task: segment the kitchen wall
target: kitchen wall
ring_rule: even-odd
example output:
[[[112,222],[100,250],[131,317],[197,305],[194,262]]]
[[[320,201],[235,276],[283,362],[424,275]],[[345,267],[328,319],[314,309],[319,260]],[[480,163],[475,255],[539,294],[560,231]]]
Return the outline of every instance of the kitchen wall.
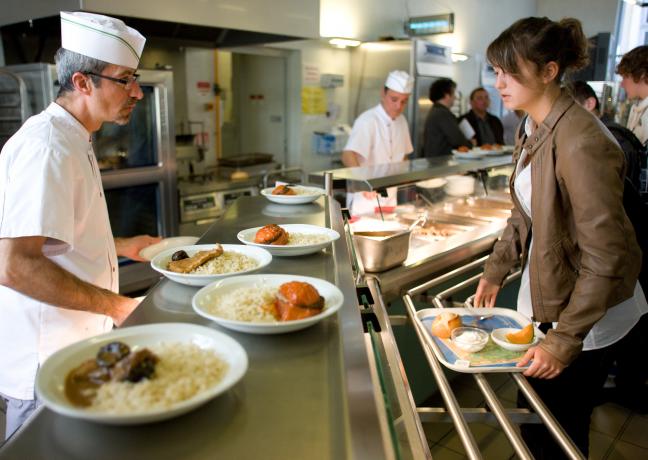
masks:
[[[306,172],[331,168],[332,157],[315,153],[312,146],[314,132],[329,132],[332,127],[341,123],[351,124],[349,113],[350,54],[348,50],[331,47],[326,41],[313,40],[284,43],[272,46],[289,51],[287,79],[289,133],[296,133],[297,137],[289,135],[287,163],[292,166],[301,166]],[[312,114],[304,114],[301,98],[303,87],[319,87],[319,78],[320,74],[332,74],[341,75],[344,81],[341,87],[323,90],[326,98],[328,113]]]
[[[595,35],[600,32],[608,32],[613,33],[616,25],[617,11],[620,2],[616,0],[538,0],[537,5],[537,16],[546,16],[553,20],[558,20],[565,17],[574,17],[581,20],[585,34],[589,37]]]

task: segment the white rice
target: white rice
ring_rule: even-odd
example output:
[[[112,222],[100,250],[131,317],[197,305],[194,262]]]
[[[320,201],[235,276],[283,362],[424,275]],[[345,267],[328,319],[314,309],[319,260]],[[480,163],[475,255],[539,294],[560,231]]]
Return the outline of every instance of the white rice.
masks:
[[[252,286],[248,288],[239,288],[222,295],[216,295],[210,294],[206,296],[207,303],[202,307],[206,312],[212,315],[220,317],[224,319],[240,321],[253,322],[272,323],[277,322],[273,315],[262,308],[263,306],[274,302],[278,289],[270,287],[264,287]]]
[[[319,195],[322,193],[318,190],[310,189],[311,188],[295,187],[290,187],[295,193],[295,195]]]
[[[289,238],[288,245],[293,246],[300,246],[313,245],[323,243],[330,241],[330,237],[326,234],[306,233],[289,232]]]
[[[100,386],[96,396],[89,408],[91,411],[115,414],[133,414],[168,408],[175,404],[189,399],[211,388],[222,380],[229,366],[214,351],[203,349],[192,343],[161,343],[147,348],[157,355],[159,359],[156,365],[154,374],[151,379],[144,379],[137,383],[127,382],[110,382]]]
[[[221,274],[245,271],[255,269],[259,264],[255,259],[246,255],[231,251],[224,251],[221,255],[203,264],[189,273],[194,274]]]

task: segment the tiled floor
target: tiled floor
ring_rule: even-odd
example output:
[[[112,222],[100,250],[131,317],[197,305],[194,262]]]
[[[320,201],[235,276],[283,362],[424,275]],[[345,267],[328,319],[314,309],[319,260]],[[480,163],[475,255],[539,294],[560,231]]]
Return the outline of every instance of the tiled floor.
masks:
[[[590,460],[641,460],[648,459],[648,415],[641,415],[623,407],[612,403],[607,403],[595,408],[590,429]],[[425,423],[424,427],[434,460],[450,460],[466,458],[466,456],[458,436],[452,425],[448,423]],[[497,424],[481,423],[469,423],[471,430],[485,459],[490,460],[505,460],[517,458],[508,440]],[[461,407],[484,407],[484,398],[470,375],[464,374],[452,380],[452,386]],[[490,374],[488,380],[505,407],[514,407],[517,395],[517,386],[507,374]],[[429,407],[444,407],[440,395],[435,395],[423,404]]]

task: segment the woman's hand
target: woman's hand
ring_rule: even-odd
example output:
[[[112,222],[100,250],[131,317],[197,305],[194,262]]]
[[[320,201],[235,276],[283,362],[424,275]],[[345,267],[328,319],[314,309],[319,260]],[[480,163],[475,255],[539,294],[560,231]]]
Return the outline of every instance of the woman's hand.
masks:
[[[518,364],[517,367],[522,367],[527,365],[532,359],[534,363],[523,373],[527,377],[533,377],[543,379],[551,379],[556,377],[563,371],[566,366],[551,354],[538,346],[530,347]]]
[[[478,308],[485,307],[490,308],[494,307],[497,295],[501,287],[488,281],[482,277],[479,282],[475,296],[473,306]]]

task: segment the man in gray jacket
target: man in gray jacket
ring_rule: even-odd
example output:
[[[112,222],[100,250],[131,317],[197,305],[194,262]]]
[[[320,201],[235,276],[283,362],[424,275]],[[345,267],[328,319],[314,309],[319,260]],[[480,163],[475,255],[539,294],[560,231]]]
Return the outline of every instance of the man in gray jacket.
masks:
[[[465,146],[470,148],[474,145],[464,135],[459,128],[457,120],[450,110],[456,98],[456,83],[450,79],[442,78],[432,83],[429,92],[429,97],[433,104],[432,108],[429,112],[425,124],[423,140],[423,157],[429,157],[450,155],[452,150],[461,146]]]

